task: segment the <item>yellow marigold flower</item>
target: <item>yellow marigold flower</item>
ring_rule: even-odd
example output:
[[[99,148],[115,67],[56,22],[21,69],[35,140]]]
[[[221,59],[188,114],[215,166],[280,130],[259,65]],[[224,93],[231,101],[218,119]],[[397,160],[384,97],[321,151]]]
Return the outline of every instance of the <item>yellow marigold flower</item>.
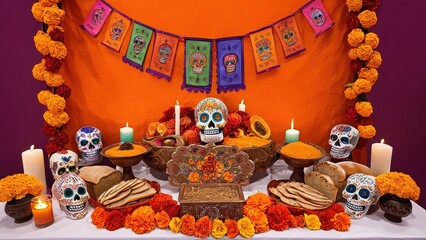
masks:
[[[65,16],[65,11],[61,9],[55,4],[53,5],[45,8],[43,14],[43,22],[49,25],[58,25],[61,23]]]
[[[364,101],[362,102],[356,102],[355,107],[357,113],[363,117],[369,117],[373,112],[373,108],[370,102]]]
[[[66,102],[64,98],[56,94],[54,94],[54,95],[47,99],[46,105],[49,111],[53,113],[54,114],[59,114],[63,112],[65,107],[66,107]]]
[[[31,10],[32,14],[37,21],[42,22],[43,22],[43,18],[44,6],[39,2],[37,2],[33,4]]]
[[[382,58],[380,52],[376,51],[374,51],[371,56],[370,58],[367,62],[366,66],[370,68],[377,69],[382,63]]]
[[[368,68],[361,68],[359,72],[358,73],[358,77],[361,78],[368,80],[373,86],[376,81],[377,81],[378,77],[378,71],[376,69]]]
[[[43,81],[44,81],[44,75],[46,70],[45,67],[45,61],[46,60],[42,59],[42,62],[35,65],[32,70],[33,77],[38,80]]]
[[[350,88],[345,89],[344,93],[346,98],[352,100],[356,98],[358,94],[357,93],[352,87],[348,87]]]
[[[54,95],[51,91],[47,90],[43,90],[39,92],[37,96],[39,102],[43,105],[47,105],[47,100],[53,96]]]
[[[376,12],[369,10],[364,10],[357,16],[359,20],[362,27],[366,29],[368,29],[372,27],[376,24],[378,19],[377,18]]]
[[[377,34],[370,32],[365,35],[365,40],[364,38],[365,43],[369,45],[374,49],[378,47],[380,41],[377,35]]]
[[[376,129],[371,125],[358,125],[358,127],[357,127],[361,137],[365,139],[369,139],[373,138],[376,134]]]
[[[350,46],[355,47],[359,46],[364,40],[365,36],[364,32],[361,29],[357,28],[358,29],[353,29],[348,35],[347,40]]]
[[[308,214],[304,213],[305,223],[305,225],[308,229],[313,230],[319,230],[321,226],[321,223],[318,216],[314,214],[306,215]]]
[[[351,60],[353,60],[357,59],[357,57],[356,48],[352,48],[351,50],[350,48],[348,55]]]
[[[376,177],[376,185],[378,190],[381,195],[388,194],[392,194],[397,196],[401,198],[410,199],[414,201],[418,200],[420,196],[420,189],[416,183],[409,175],[399,172],[387,172],[380,175]]]
[[[356,54],[358,58],[365,61],[369,60],[373,52],[373,50],[371,46],[367,44],[362,44],[356,48]]]
[[[238,228],[240,235],[246,238],[250,238],[255,234],[255,230],[254,225],[251,220],[247,217],[244,217],[238,220]]]
[[[213,224],[211,235],[215,238],[220,238],[224,237],[227,232],[227,228],[223,222],[219,219],[214,219]]]
[[[349,12],[350,11],[359,12],[361,9],[363,5],[363,4],[362,0],[347,0],[346,3],[348,7]]]
[[[50,56],[57,58],[61,60],[65,58],[67,54],[67,49],[65,45],[61,42],[55,41],[50,41],[48,45],[48,49],[49,49]]]
[[[49,71],[45,71],[44,75],[44,79],[45,79],[47,85],[51,87],[57,87],[61,86],[64,82],[64,81],[63,77],[59,74],[50,72]]]
[[[353,86],[354,91],[358,94],[365,93],[367,93],[371,91],[372,86],[371,82],[367,80],[362,78],[358,78],[355,82]]]
[[[176,217],[174,217],[170,220],[169,225],[169,227],[172,231],[174,233],[179,233],[181,229],[181,223],[180,218]]]
[[[42,54],[44,55],[48,55],[49,53],[49,46],[48,46],[51,39],[49,35],[40,30],[39,30],[35,36],[34,37],[35,46],[38,51]]]
[[[62,112],[62,113],[56,115],[49,111],[46,111],[43,115],[44,120],[51,126],[59,128],[60,127],[67,123],[69,121],[69,117],[67,113],[66,112]]]

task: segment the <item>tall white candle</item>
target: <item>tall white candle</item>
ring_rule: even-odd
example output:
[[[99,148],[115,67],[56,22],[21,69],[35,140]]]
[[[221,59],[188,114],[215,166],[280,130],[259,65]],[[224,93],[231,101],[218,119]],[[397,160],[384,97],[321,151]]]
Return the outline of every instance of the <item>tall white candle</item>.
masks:
[[[373,143],[371,149],[371,168],[379,174],[387,172],[390,172],[391,165],[391,161],[393,149],[394,148],[389,145],[384,143],[384,139],[382,139],[380,143]]]
[[[175,135],[180,135],[180,106],[178,101],[176,101],[175,110]]]
[[[41,193],[46,193],[47,188],[46,187],[45,169],[44,164],[44,157],[42,149],[34,149],[34,145],[32,145],[29,150],[24,151],[21,155],[22,157],[23,169],[25,174],[27,174],[32,175],[36,177],[42,182],[43,186],[43,192]]]
[[[285,137],[285,142],[289,143],[298,141],[299,139],[299,134],[300,132],[298,130],[294,129],[294,121],[292,117],[291,125],[291,129],[286,130]]]
[[[244,103],[244,99],[242,99],[241,103],[239,105],[239,111],[241,111],[245,112],[246,108],[246,105]]]
[[[120,142],[133,142],[134,140],[133,132],[133,128],[132,128],[128,126],[128,122],[126,122],[126,126],[121,128],[120,129]]]

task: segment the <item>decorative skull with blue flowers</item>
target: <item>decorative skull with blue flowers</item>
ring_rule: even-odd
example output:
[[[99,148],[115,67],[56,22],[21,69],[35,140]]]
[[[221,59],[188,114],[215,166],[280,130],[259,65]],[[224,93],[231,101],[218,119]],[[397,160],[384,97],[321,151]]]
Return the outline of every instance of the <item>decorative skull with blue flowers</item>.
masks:
[[[57,179],[54,183],[52,188],[52,192],[54,196],[58,201],[60,205],[62,211],[64,211],[67,217],[71,219],[80,219],[85,217],[87,213],[87,201],[89,200],[89,196],[87,190],[86,182],[79,176],[73,173],[66,173]]]
[[[61,176],[66,173],[74,173],[78,174],[78,154],[70,150],[62,150],[53,154],[52,154],[49,160],[49,165],[53,176],[55,180],[59,178]]]
[[[351,152],[355,147],[358,141],[359,137],[359,131],[355,128],[349,125],[345,124],[339,124],[332,128],[330,133],[329,144],[331,147],[330,153],[333,157],[338,159],[347,158]]]
[[[201,141],[208,143],[214,143],[219,142],[223,140],[223,129],[227,123],[228,111],[226,105],[220,100],[216,98],[205,98],[197,104],[195,111],[195,117],[196,125],[200,130],[200,135]]]
[[[94,127],[90,126],[86,126],[81,128],[76,132],[75,139],[79,149],[82,155],[82,162],[94,162],[99,160],[103,157],[100,153],[103,146],[102,141],[102,134],[100,130]]]
[[[347,180],[347,184],[342,194],[343,198],[347,200],[346,201],[345,212],[352,218],[358,219],[366,215],[370,206],[376,203],[379,197],[379,194],[376,187],[375,177],[373,176],[358,173],[350,176]]]

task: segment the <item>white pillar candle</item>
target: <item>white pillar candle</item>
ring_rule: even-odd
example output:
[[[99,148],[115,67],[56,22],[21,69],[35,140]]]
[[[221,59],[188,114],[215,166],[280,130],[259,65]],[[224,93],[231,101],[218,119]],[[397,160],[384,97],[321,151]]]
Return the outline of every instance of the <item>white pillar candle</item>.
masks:
[[[380,143],[373,143],[371,149],[371,168],[379,174],[390,172],[393,147],[389,145],[384,143],[384,139],[382,139]]]
[[[289,143],[293,142],[297,142],[299,139],[299,134],[300,132],[298,130],[294,129],[294,121],[292,118],[291,125],[291,129],[286,130],[285,137],[285,142]]]
[[[28,174],[34,176],[40,180],[42,182],[43,186],[43,192],[41,193],[46,193],[47,188],[46,187],[45,169],[44,164],[44,157],[42,149],[34,149],[34,145],[32,145],[30,149],[25,151],[21,154],[22,158],[23,168],[25,174]]]
[[[239,111],[245,112],[246,108],[246,105],[244,103],[244,99],[242,99],[241,103],[239,105]]]
[[[180,106],[178,101],[176,101],[175,110],[175,135],[180,135]]]
[[[121,128],[120,129],[120,142],[133,142],[134,140],[133,132],[133,128],[132,128],[128,126],[128,122],[126,122],[126,126]]]

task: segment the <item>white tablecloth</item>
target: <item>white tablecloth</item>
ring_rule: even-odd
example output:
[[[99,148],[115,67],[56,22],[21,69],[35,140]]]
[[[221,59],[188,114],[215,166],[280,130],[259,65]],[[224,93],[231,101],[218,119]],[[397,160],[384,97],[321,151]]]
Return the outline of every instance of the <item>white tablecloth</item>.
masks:
[[[54,213],[55,221],[51,226],[44,228],[36,228],[32,219],[25,223],[17,224],[13,222],[13,219],[7,216],[4,211],[4,203],[0,203],[0,239],[60,239],[64,240],[69,239],[139,239],[143,238],[152,239],[183,239],[194,238],[181,234],[175,234],[168,230],[156,229],[150,233],[140,235],[135,233],[129,229],[124,228],[113,231],[109,231],[105,229],[97,229],[91,222],[90,216],[93,210],[90,206],[88,216],[80,220],[73,220],[66,218],[64,213],[60,209],[58,204],[54,201]],[[306,228],[294,228],[280,232],[272,230],[268,232],[254,235],[253,239],[279,239],[283,238],[292,239],[426,239],[426,210],[422,208],[417,204],[413,202],[413,209],[412,214],[407,217],[400,223],[393,223],[384,218],[383,213],[380,209],[374,213],[357,220],[352,220],[352,224],[348,232],[339,232],[334,230],[328,231],[319,230],[317,231],[311,231]],[[278,160],[271,168],[264,172],[255,174],[251,179],[251,183],[247,186],[243,188],[245,197],[255,193],[258,191],[266,193],[266,185],[273,179],[288,179],[291,171],[282,160]],[[159,182],[161,185],[161,191],[172,195],[177,201],[178,195],[178,188],[169,185],[167,181],[167,175],[150,169],[143,163],[134,167],[135,176]]]

